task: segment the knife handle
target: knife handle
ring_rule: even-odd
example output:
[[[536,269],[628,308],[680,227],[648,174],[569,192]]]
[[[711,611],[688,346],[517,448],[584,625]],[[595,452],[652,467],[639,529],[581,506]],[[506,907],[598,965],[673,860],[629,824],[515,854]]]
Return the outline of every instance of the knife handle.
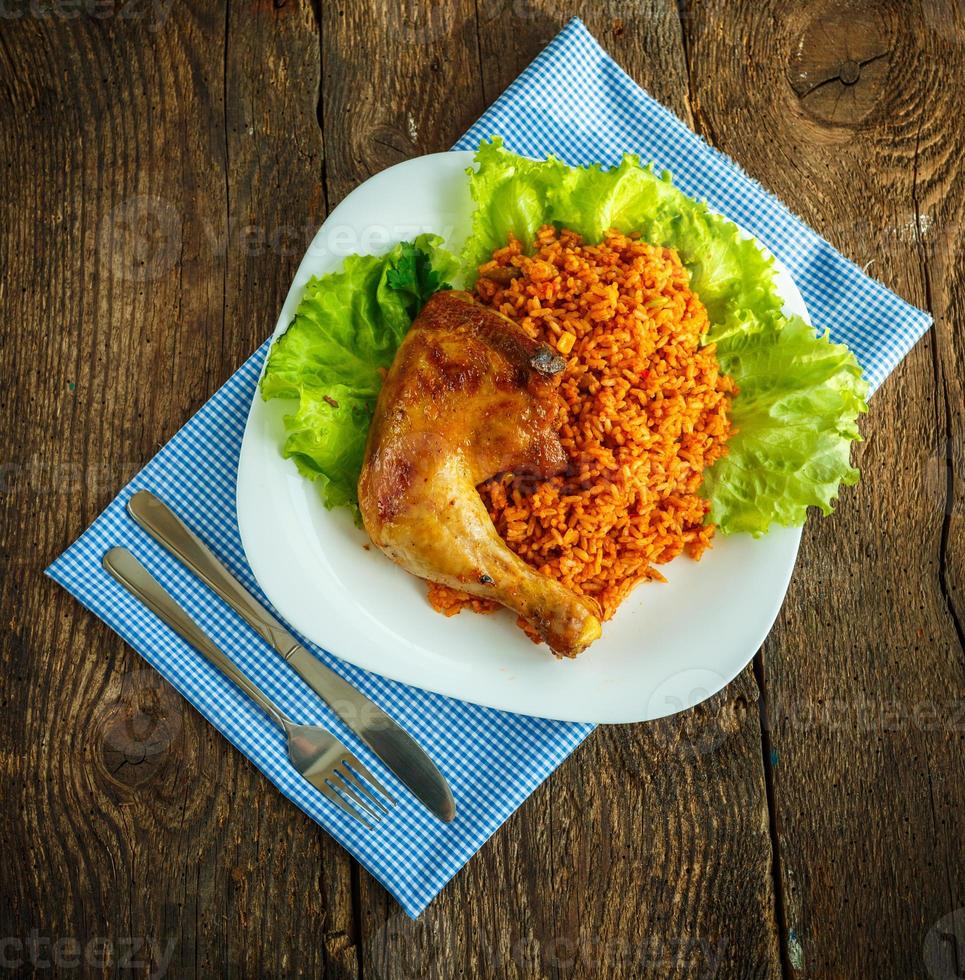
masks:
[[[131,497],[127,505],[128,512],[138,525],[169,551],[211,588],[226,602],[279,653],[286,658],[299,646],[297,639],[250,594],[223,565],[203,542],[197,537],[165,503],[148,490],[140,490]]]

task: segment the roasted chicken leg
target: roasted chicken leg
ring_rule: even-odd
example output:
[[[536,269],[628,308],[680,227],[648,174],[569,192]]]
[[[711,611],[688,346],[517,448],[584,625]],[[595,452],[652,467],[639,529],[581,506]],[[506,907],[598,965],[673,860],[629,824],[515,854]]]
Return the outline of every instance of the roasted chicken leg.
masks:
[[[359,503],[364,524],[373,542],[397,563],[417,576],[493,600],[511,609],[533,627],[557,655],[574,656],[600,636],[601,628],[594,600],[577,596],[558,582],[535,571],[515,555],[500,538],[475,487],[502,471],[525,472],[542,479],[562,471],[567,461],[554,427],[559,403],[552,378],[565,364],[550,348],[529,338],[513,321],[475,302],[468,293],[448,291],[434,294],[421,311],[399,349],[380,394],[369,436],[359,486]]]

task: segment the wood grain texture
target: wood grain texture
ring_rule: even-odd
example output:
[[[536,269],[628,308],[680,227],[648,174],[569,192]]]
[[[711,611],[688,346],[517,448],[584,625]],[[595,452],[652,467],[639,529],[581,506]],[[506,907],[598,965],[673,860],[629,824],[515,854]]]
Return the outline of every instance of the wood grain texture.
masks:
[[[631,0],[584,0],[563,8],[547,0],[502,0],[479,5],[479,33],[480,67],[487,104],[495,99],[552,39],[572,16],[579,16],[608,52],[652,95],[692,125],[688,103],[687,64],[684,43],[685,37],[677,6],[667,0],[652,0],[642,3]]]
[[[292,806],[114,635],[42,575],[42,568],[79,534],[124,483],[215,389],[271,328],[301,251],[245,256],[236,231],[248,223],[273,233],[293,213],[300,224],[320,221],[319,137],[313,111],[319,71],[317,26],[309,8],[288,19],[270,5],[255,18],[229,17],[222,5],[193,3],[175,9],[155,28],[146,18],[22,17],[0,27],[0,144],[7,172],[2,187],[4,490],[0,503],[3,564],[2,776],[6,795],[0,825],[3,874],[0,935],[23,943],[36,936],[40,960],[51,963],[57,941],[68,964],[77,957],[93,973],[116,973],[124,957],[177,976],[322,974],[355,977],[350,858]],[[9,963],[29,957],[23,945],[5,948]]]
[[[403,0],[395,4],[360,2],[321,4],[323,69],[319,115],[328,148],[325,173],[329,201],[332,206],[371,175],[412,156],[448,149],[482,112],[485,106],[478,70],[475,5],[469,0]]]
[[[693,99],[719,147],[735,157],[845,253],[904,296],[936,313],[938,323],[874,397],[858,456],[864,480],[844,495],[833,519],[808,523],[795,577],[778,624],[765,645],[764,660],[782,896],[782,936],[787,962],[796,976],[927,976],[923,947],[934,922],[963,905],[963,653],[954,604],[962,564],[949,547],[955,460],[949,418],[961,415],[960,334],[949,309],[962,284],[947,266],[946,237],[960,234],[942,214],[949,200],[961,204],[961,129],[947,80],[961,68],[961,35],[905,4],[818,4],[794,6],[774,3],[752,8],[722,37],[728,4],[703,5],[691,20]],[[942,267],[942,309],[935,307],[935,269]]]
[[[0,938],[77,940],[93,974],[115,974],[123,953],[173,976],[485,977],[555,978],[944,977],[955,945],[934,942],[934,923],[963,906],[965,521],[964,130],[958,103],[965,66],[965,22],[955,1],[778,3],[585,0],[564,11],[547,0],[434,0],[167,4],[159,0],[121,13],[6,17],[0,25],[0,322],[0,452],[1,731]],[[577,14],[636,80],[742,165],[860,265],[936,316],[936,326],[874,398],[858,457],[865,476],[830,520],[810,522],[785,608],[756,665],[701,707],[650,725],[599,730],[509,821],[415,923],[311,822],[281,797],[118,639],[39,573],[270,331],[302,251],[327,211],[366,177],[404,158],[449,147],[573,14]]]

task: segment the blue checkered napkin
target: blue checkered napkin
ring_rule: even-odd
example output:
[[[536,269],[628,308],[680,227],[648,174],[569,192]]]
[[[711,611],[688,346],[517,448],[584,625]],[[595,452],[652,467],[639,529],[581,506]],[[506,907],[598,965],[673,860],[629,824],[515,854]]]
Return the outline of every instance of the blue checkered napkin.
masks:
[[[805,300],[815,327],[829,329],[833,340],[847,344],[857,356],[872,390],[878,387],[930,326],[931,318],[864,274],[725,156],[708,145],[665,108],[647,95],[607,54],[579,20],[574,18],[456,145],[456,149],[474,149],[481,140],[499,133],[510,150],[538,158],[553,153],[572,165],[617,164],[626,151],[671,172],[676,185],[687,194],[706,202],[766,244],[788,267]]]
[[[410,915],[417,915],[490,835],[591,731],[591,726],[559,723],[491,710],[407,687],[347,665],[316,649],[317,655],[385,708],[424,745],[449,780],[459,809],[457,819],[448,827],[431,818],[392,777],[384,776],[401,803],[378,828],[369,833],[328,803],[289,767],[282,734],[231,684],[114,582],[101,568],[101,556],[114,545],[130,546],[202,624],[288,713],[302,721],[326,724],[380,774],[386,771],[357,740],[225,605],[163,552],[125,516],[125,502],[137,489],[151,488],[174,507],[251,590],[260,595],[242,551],[235,512],[236,467],[246,416],[268,345],[258,350],[142,471],[75,544],[48,569],[48,573],[118,632],[291,800],[318,822],[386,886]],[[737,169],[642,92],[601,50],[579,21],[572,21],[458,145],[473,147],[481,137],[500,132],[513,149],[536,156],[554,152],[572,162],[615,162],[623,150],[632,150],[672,170],[681,188],[708,201],[769,244],[793,271],[816,323],[852,345],[872,383],[880,383],[927,327],[929,319],[863,275]]]

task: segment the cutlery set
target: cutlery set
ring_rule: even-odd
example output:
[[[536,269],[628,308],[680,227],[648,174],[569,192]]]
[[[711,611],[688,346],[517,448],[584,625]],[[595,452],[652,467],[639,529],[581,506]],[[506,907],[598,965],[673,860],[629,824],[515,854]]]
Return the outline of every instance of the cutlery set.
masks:
[[[445,779],[420,745],[383,710],[308,651],[286,627],[233,576],[206,546],[163,501],[146,489],[134,494],[127,505],[129,515],[141,528],[241,616],[416,797],[437,818],[447,823],[455,817],[455,803]],[[113,548],[102,557],[105,570],[246,694],[287,736],[289,758],[296,771],[338,808],[371,829],[397,802],[379,780],[340,740],[321,726],[298,724],[283,711],[229,658],[128,548]]]

